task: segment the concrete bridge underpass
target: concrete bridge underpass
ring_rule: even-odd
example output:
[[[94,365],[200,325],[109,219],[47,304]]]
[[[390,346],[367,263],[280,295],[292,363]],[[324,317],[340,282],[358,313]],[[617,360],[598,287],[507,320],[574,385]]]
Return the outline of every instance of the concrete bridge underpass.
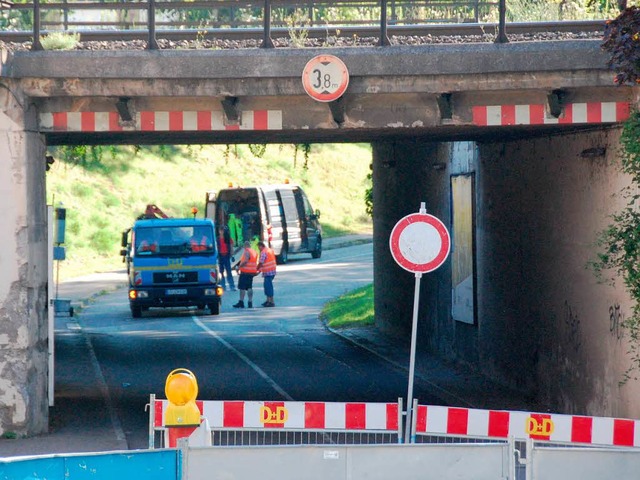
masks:
[[[552,42],[337,49],[3,52],[0,74],[0,203],[2,251],[0,255],[0,309],[1,331],[0,430],[30,435],[46,432],[48,423],[47,348],[47,226],[45,186],[45,150],[47,145],[80,144],[274,143],[369,142],[373,145],[375,289],[376,322],[381,329],[410,331],[414,278],[395,264],[388,250],[388,237],[396,221],[426,202],[427,210],[447,223],[453,235],[453,251],[445,266],[422,280],[419,341],[424,347],[472,364],[499,381],[526,392],[555,412],[638,418],[640,383],[632,380],[621,387],[618,382],[629,365],[626,340],[616,335],[610,323],[631,313],[631,302],[622,287],[599,285],[584,265],[594,256],[597,233],[609,223],[608,216],[626,203],[617,194],[628,181],[616,167],[620,126],[638,102],[638,87],[615,87],[597,40]],[[349,84],[343,96],[333,102],[318,102],[305,93],[300,77],[307,62],[319,54],[338,56],[349,69]]]

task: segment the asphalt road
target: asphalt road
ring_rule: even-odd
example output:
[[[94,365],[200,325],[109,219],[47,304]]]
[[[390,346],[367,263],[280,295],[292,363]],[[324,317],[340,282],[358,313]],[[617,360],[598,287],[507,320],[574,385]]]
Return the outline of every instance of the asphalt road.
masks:
[[[219,317],[192,310],[152,310],[139,319],[132,319],[128,306],[125,289],[97,296],[80,314],[67,320],[67,328],[57,332],[56,397],[68,401],[73,398],[88,405],[106,395],[107,407],[96,414],[108,416],[125,439],[128,449],[147,448],[149,415],[144,410],[151,393],[163,398],[166,378],[175,368],[186,368],[195,374],[199,387],[199,400],[262,400],[394,402],[406,395],[408,378],[406,371],[328,331],[318,317],[324,304],[344,293],[372,281],[372,245],[365,244],[323,252],[322,259],[314,260],[306,256],[292,257],[288,264],[279,267],[275,283],[276,308],[233,309],[238,292],[226,292]],[[432,385],[418,380],[415,385],[415,397],[429,404],[445,404],[444,400],[433,392]],[[79,366],[75,361],[74,346],[82,341],[90,343],[91,362]],[[98,385],[87,385],[82,382],[83,368],[97,370]],[[254,306],[264,302],[261,277],[255,279]]]

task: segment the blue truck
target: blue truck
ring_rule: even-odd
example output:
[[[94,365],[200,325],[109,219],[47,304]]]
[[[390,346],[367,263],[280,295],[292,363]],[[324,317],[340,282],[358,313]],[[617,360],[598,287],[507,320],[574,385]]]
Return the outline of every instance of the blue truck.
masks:
[[[184,307],[195,307],[201,310],[209,310],[211,315],[218,315],[223,291],[219,284],[217,254],[214,223],[208,219],[184,218],[170,218],[165,215],[156,206],[147,206],[147,215],[141,215],[131,228],[123,231],[121,256],[126,263],[129,283],[128,292],[131,313],[134,318],[140,318],[144,312],[151,308]]]

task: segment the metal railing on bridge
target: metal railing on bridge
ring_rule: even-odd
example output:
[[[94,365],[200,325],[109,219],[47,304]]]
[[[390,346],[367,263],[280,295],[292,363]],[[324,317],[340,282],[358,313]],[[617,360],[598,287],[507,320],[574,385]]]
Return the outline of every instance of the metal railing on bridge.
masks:
[[[497,41],[506,41],[505,25],[505,0],[278,0],[229,0],[162,1],[152,0],[130,1],[81,1],[43,2],[35,0],[31,2],[3,2],[0,8],[6,12],[0,18],[0,28],[8,33],[32,29],[34,50],[42,49],[41,35],[56,32],[80,33],[90,31],[121,32],[126,39],[125,32],[146,31],[149,50],[158,48],[156,36],[159,28],[192,32],[195,37],[204,35],[213,30],[236,30],[245,35],[260,32],[264,49],[274,47],[271,37],[272,29],[280,29],[294,36],[317,29],[338,32],[343,28],[357,36],[357,28],[379,27],[379,42],[381,46],[389,45],[388,26],[405,27],[424,24],[499,22]]]

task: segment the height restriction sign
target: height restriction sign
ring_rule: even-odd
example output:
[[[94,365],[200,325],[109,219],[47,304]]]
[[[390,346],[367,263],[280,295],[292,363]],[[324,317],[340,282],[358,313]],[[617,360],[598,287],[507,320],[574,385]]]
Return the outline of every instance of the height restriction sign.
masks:
[[[342,96],[348,87],[349,81],[349,75],[348,70],[344,62],[337,57],[332,55],[319,55],[309,60],[303,71],[302,80],[303,86],[308,95],[320,102],[330,102],[336,100]]]

